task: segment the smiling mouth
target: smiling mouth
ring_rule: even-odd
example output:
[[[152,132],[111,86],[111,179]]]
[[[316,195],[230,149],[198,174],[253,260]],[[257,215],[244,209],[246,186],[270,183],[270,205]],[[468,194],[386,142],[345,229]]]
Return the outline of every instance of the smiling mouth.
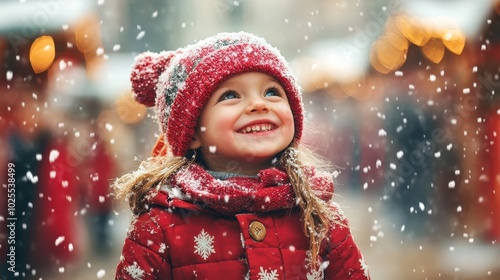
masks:
[[[247,134],[250,133],[255,133],[269,131],[275,129],[275,126],[271,124],[261,124],[259,125],[253,125],[245,127],[237,132],[240,133]]]

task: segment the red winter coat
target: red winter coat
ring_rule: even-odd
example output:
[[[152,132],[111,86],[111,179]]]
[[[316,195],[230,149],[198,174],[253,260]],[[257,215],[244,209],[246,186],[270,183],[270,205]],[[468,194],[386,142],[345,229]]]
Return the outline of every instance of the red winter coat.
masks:
[[[309,243],[303,232],[299,207],[262,214],[237,214],[233,216],[225,216],[177,198],[169,199],[168,194],[161,191],[150,200],[150,210],[134,219],[125,241],[121,258],[116,271],[116,279],[293,279],[369,279],[364,260],[353,239],[348,227],[340,226],[333,227],[327,244],[320,253],[323,262],[321,266],[325,271],[312,271],[308,255]],[[260,241],[254,240],[249,232],[252,222],[260,222],[261,234],[265,229],[265,233],[259,236],[264,239]]]

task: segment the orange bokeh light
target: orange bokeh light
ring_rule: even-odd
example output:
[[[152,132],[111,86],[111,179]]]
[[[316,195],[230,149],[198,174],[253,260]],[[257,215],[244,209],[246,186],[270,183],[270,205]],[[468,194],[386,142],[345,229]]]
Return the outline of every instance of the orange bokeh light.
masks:
[[[33,69],[36,74],[46,71],[52,64],[54,60],[55,56],[55,46],[53,38],[50,36],[40,36],[31,45],[29,57],[31,65]]]

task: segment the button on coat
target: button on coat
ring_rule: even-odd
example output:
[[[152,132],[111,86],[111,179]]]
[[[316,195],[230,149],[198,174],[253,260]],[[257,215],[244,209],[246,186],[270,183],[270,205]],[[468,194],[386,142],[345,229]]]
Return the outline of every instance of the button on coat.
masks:
[[[310,259],[309,240],[304,234],[301,219],[301,212],[298,207],[258,215],[253,213],[225,216],[178,199],[169,200],[167,194],[160,192],[151,200],[150,211],[137,217],[132,223],[126,239],[121,258],[117,268],[116,279],[286,279],[369,279],[362,256],[354,242],[348,227],[338,225],[334,227],[320,253],[321,258],[318,262],[324,270],[314,270]]]

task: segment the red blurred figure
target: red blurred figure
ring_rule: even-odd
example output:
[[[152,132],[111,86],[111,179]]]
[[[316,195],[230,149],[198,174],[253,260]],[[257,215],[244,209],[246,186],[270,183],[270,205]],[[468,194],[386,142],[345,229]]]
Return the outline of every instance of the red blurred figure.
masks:
[[[491,223],[491,227],[488,237],[492,240],[500,240],[500,141],[498,141],[500,134],[500,116],[495,112],[491,112],[489,118],[488,134],[488,138],[492,139],[492,143],[490,146],[490,151],[488,155],[490,164],[489,176],[491,184],[491,188],[487,191],[491,194],[488,197],[489,199]]]
[[[79,192],[77,179],[74,170],[68,166],[67,161],[69,156],[66,141],[56,141],[53,143],[49,143],[44,151],[40,165],[38,188],[38,197],[35,197],[37,208],[33,218],[34,222],[34,227],[32,231],[40,234],[33,235],[32,252],[45,252],[44,254],[36,253],[31,256],[32,263],[38,267],[43,268],[55,268],[64,267],[75,261],[80,253],[81,243],[80,235],[78,231],[78,220],[77,222]]]

